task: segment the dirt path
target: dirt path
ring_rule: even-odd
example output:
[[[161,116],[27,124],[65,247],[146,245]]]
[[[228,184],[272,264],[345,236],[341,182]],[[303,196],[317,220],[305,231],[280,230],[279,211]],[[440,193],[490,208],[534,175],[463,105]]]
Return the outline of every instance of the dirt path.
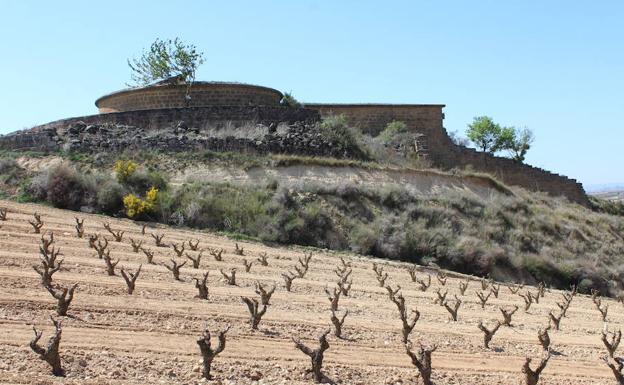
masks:
[[[472,280],[464,296],[459,293],[460,278],[449,277],[444,286],[432,275],[432,286],[424,293],[412,282],[404,264],[344,254],[315,251],[305,278],[294,280],[292,292],[285,291],[281,274],[292,269],[306,250],[297,248],[277,248],[241,241],[245,256],[235,255],[233,240],[202,232],[148,226],[146,235],[141,235],[141,226],[133,222],[30,205],[0,202],[0,206],[9,208],[8,220],[0,223],[0,343],[0,384],[202,384],[197,339],[204,325],[215,331],[231,324],[225,351],[213,362],[214,384],[309,384],[308,358],[295,349],[290,337],[295,336],[313,345],[318,334],[329,327],[329,302],[323,288],[333,286],[336,278],[334,271],[342,256],[352,267],[353,287],[349,296],[340,299],[340,309],[349,309],[343,332],[346,339],[331,338],[324,365],[325,374],[338,384],[419,384],[416,373],[400,342],[400,323],[395,305],[389,300],[386,290],[378,285],[371,267],[374,260],[385,268],[390,286],[400,285],[408,306],[422,312],[411,338],[414,344],[439,345],[433,356],[435,384],[522,384],[521,368],[526,356],[538,359],[541,353],[536,331],[548,324],[548,312],[555,312],[562,293],[552,289],[525,313],[522,299],[502,285],[497,299],[492,295],[483,310],[475,293],[482,290],[480,281]],[[599,336],[604,327],[615,331],[624,325],[624,306],[609,299],[608,325],[604,323],[589,296],[576,295],[559,331],[550,331],[554,353],[539,384],[614,384],[611,372],[602,360],[606,353]],[[44,343],[53,330],[48,317],[54,314],[55,303],[31,266],[39,262],[40,235],[34,234],[28,222],[36,211],[42,215],[44,233],[54,232],[55,246],[62,248],[64,269],[54,275],[54,282],[63,286],[79,283],[69,317],[63,317],[62,355],[68,374],[63,380],[49,376],[47,367],[28,347],[34,325],[44,330]],[[134,295],[128,295],[122,277],[106,275],[104,262],[74,233],[74,215],[85,219],[86,234],[107,235],[112,258],[120,260],[119,266],[133,271],[143,265]],[[199,269],[184,265],[179,282],[161,264],[176,258],[172,249],[156,247],[150,233],[163,233],[167,244],[199,239],[201,248],[224,248],[223,261],[217,261],[205,251]],[[255,281],[278,286],[257,332],[249,328],[247,310],[240,296],[254,296]],[[479,320],[489,324],[501,318],[499,307],[520,306],[513,318],[513,328],[502,327],[492,340],[490,349],[483,348]],[[458,322],[450,322],[447,310],[434,303],[437,290],[462,299]],[[198,278],[209,270],[209,301],[197,299],[193,278]],[[154,265],[147,264],[144,254],[133,252],[129,239],[143,240],[143,246],[155,252]],[[254,260],[262,253],[268,254],[269,266],[262,266],[256,261],[248,274],[243,267],[243,259]],[[219,270],[237,269],[237,286],[226,285]],[[122,242],[114,242],[101,223],[110,222],[113,229],[125,231]],[[417,275],[422,278],[430,273],[421,268]]]

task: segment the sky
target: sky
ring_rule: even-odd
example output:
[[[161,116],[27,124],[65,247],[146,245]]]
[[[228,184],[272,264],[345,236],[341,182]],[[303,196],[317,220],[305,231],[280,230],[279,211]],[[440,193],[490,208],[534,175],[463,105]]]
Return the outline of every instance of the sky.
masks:
[[[474,116],[488,115],[501,124],[533,129],[536,140],[525,161],[530,164],[580,180],[589,190],[608,185],[624,185],[624,1],[547,1],[543,0],[471,1],[354,1],[345,0],[235,1],[54,1],[0,0],[0,74],[0,135],[63,118],[98,113],[94,103],[99,96],[125,87],[131,76],[126,59],[136,57],[155,40],[179,37],[203,51],[206,61],[198,71],[197,80],[235,81],[263,85],[290,92],[300,101],[336,103],[404,103],[445,104],[445,129],[463,134]]]

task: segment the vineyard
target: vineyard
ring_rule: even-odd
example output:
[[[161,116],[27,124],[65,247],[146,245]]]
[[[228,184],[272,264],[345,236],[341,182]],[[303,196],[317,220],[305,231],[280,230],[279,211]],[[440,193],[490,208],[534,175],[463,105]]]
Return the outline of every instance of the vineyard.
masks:
[[[552,289],[541,285],[504,284],[416,265],[307,248],[277,248],[218,235],[25,204],[2,201],[0,209],[0,384],[202,384],[311,384],[317,382],[344,384],[615,384],[618,372],[617,346],[624,318],[624,305],[613,299]]]

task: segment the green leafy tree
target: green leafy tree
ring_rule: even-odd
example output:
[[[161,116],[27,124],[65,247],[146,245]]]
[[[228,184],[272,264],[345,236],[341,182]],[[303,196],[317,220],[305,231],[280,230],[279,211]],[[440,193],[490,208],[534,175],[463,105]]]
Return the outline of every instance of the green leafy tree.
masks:
[[[197,51],[196,47],[191,44],[186,44],[178,38],[165,40],[156,39],[147,51],[144,51],[140,58],[128,59],[128,64],[132,72],[131,77],[135,85],[143,86],[155,82],[174,78],[189,85],[194,81],[197,67],[204,63],[203,53]]]
[[[519,162],[524,162],[527,151],[531,148],[531,146],[534,141],[534,135],[532,131],[527,128],[522,129],[514,129],[514,136],[512,141],[507,144],[506,149],[509,151],[512,158],[513,159]]]
[[[501,143],[502,128],[499,124],[494,122],[492,118],[487,116],[480,116],[474,118],[472,123],[468,125],[468,129],[466,134],[469,140],[473,142],[481,151],[493,154],[500,149]]]
[[[487,116],[474,117],[472,124],[468,124],[467,136],[481,151],[493,154],[499,151],[508,151],[512,159],[523,163],[527,152],[530,148],[534,140],[534,136],[532,131],[528,129],[520,129],[513,127],[504,127],[493,121],[493,119]]]

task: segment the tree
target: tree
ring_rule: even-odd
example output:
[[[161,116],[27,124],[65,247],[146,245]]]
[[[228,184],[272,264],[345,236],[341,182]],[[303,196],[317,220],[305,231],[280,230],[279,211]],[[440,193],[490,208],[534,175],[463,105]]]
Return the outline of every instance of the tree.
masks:
[[[534,135],[532,131],[526,128],[520,129],[512,126],[508,127],[504,127],[493,121],[492,117],[484,116],[474,118],[472,123],[468,125],[467,136],[481,151],[491,154],[504,150],[508,151],[511,158],[519,162],[523,162],[527,152],[530,148],[534,140]]]
[[[198,52],[195,46],[191,44],[186,44],[178,38],[165,40],[156,39],[151,45],[149,50],[143,52],[141,57],[126,60],[132,72],[131,77],[135,85],[144,86],[153,82],[167,80],[171,81],[174,79],[187,85],[186,98],[188,101],[190,88],[195,78],[196,71],[198,66],[204,63],[203,52]]]
[[[280,102],[280,105],[287,107],[297,108],[301,107],[301,103],[289,92],[285,92]]]
[[[502,129],[499,124],[494,122],[492,118],[487,116],[480,116],[474,118],[472,123],[468,125],[468,129],[466,134],[469,140],[473,142],[478,148],[487,153],[493,154],[500,149],[501,141],[500,142]]]
[[[510,152],[512,159],[523,163],[527,152],[530,148],[534,140],[534,135],[532,131],[527,128],[522,129],[514,129],[514,136],[513,140],[506,149]]]

